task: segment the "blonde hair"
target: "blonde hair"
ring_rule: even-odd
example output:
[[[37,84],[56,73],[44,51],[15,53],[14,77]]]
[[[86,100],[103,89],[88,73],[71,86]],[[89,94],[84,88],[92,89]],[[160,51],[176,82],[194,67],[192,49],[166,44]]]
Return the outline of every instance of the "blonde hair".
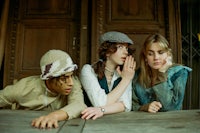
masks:
[[[151,68],[149,66],[146,61],[146,56],[148,51],[150,47],[153,43],[158,43],[160,46],[161,47],[172,57],[172,52],[170,48],[169,49],[169,44],[167,40],[162,35],[158,34],[151,34],[153,35],[149,35],[146,39],[144,43],[143,47],[140,54],[140,69],[139,82],[142,86],[146,88],[151,86],[151,82],[152,74]]]

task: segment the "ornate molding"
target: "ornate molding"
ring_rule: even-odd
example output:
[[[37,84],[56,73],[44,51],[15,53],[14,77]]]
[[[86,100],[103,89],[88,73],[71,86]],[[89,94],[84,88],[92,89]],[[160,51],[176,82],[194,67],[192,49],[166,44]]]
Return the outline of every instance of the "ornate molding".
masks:
[[[8,67],[8,72],[7,70],[8,74],[7,83],[5,84],[13,84],[14,78],[15,61],[15,51],[16,53],[15,49],[16,45],[17,27],[17,23],[19,14],[19,0],[15,0],[12,4],[11,6],[14,5],[13,10],[12,10],[9,18],[12,18],[9,20],[10,28],[10,33],[8,42],[8,46],[7,46],[9,50],[7,50],[12,52],[8,53],[9,57],[8,62],[9,60]]]

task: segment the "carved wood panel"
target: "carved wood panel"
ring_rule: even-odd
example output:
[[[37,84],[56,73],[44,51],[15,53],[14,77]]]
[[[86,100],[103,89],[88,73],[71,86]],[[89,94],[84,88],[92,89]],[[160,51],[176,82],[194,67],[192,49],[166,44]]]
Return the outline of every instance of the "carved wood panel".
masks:
[[[174,22],[176,15],[172,13],[174,10],[174,6],[175,2],[171,4],[171,0],[167,1],[163,0],[122,0],[124,1],[118,0],[93,0],[93,12],[92,17],[93,15],[92,36],[92,44],[97,44],[92,46],[92,57],[91,62],[95,62],[98,58],[98,39],[101,34],[107,31],[113,30],[122,32],[127,34],[135,43],[134,47],[136,48],[135,58],[139,63],[139,53],[142,45],[146,37],[151,33],[160,33],[164,35],[168,39],[172,46],[172,49],[176,51],[180,44],[176,44],[178,43],[180,38],[175,38],[171,36],[171,34],[175,35],[180,33],[179,26],[172,30],[171,30],[175,23],[173,24],[170,22]],[[175,60],[177,60],[177,53],[174,53]],[[168,12],[172,10],[172,12]]]
[[[17,80],[31,75],[36,75],[40,74],[40,66],[39,64],[41,56],[47,51],[51,49],[60,49],[65,51],[69,53],[72,57],[75,63],[79,64],[79,53],[80,49],[79,44],[80,32],[79,34],[80,20],[80,3],[75,0],[26,0],[12,0],[11,5],[9,19],[9,30],[6,48],[5,55],[4,86],[8,84],[12,84],[13,80]]]

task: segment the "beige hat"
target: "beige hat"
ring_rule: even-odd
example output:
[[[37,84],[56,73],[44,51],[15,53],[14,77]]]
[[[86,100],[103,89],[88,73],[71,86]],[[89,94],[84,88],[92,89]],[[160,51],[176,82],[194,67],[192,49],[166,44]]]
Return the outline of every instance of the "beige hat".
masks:
[[[58,77],[68,72],[71,72],[78,68],[76,64],[74,64],[71,58],[66,52],[59,50],[49,50],[49,51],[45,53],[42,57],[40,61],[41,73],[42,73],[40,77],[41,77],[42,80],[47,80],[54,77]]]

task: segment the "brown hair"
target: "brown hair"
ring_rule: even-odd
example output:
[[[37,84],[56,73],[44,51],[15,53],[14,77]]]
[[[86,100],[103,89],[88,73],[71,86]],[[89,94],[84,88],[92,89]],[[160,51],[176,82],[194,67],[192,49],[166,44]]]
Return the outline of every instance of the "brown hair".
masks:
[[[106,41],[107,42],[102,43],[99,48],[98,52],[99,56],[99,61],[98,61],[94,64],[92,66],[99,79],[102,79],[104,76],[105,67],[105,63],[107,59],[107,55],[106,57],[107,54],[112,54],[116,52],[117,50],[117,45],[120,44],[124,44],[122,43],[118,43]],[[133,55],[134,49],[128,48],[128,52],[131,56],[132,53]]]

